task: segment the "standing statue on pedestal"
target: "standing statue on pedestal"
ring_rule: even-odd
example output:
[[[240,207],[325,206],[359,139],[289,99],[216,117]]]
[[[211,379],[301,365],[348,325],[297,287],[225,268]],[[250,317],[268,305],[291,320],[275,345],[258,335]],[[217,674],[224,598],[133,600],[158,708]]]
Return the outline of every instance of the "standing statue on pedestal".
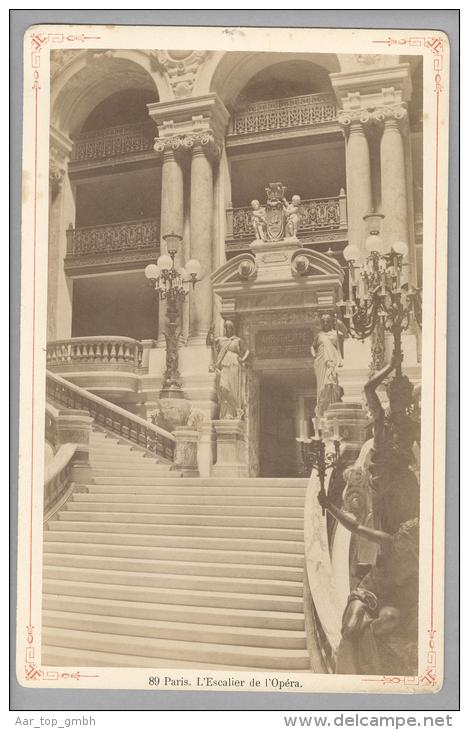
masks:
[[[301,199],[299,195],[293,195],[290,204],[284,197],[282,201],[285,218],[285,236],[291,238],[297,238],[297,233],[300,220],[300,215],[299,208],[301,203]]]
[[[217,374],[216,386],[218,398],[220,419],[241,419],[244,414],[244,374],[243,370],[249,353],[240,337],[236,336],[233,322],[226,320],[224,326],[224,336],[214,338],[212,333],[212,340],[207,343],[213,345],[216,353],[213,364],[210,369]]]
[[[343,346],[343,333],[335,326],[333,317],[328,314],[324,314],[320,317],[316,315],[313,321],[314,333],[313,344],[311,348],[311,353],[314,358],[314,369],[316,378],[317,396],[316,416],[322,417],[331,404],[342,401],[343,390],[339,383],[337,370],[342,366]]]
[[[266,209],[262,206],[260,204],[258,200],[252,200],[251,203],[252,212],[251,213],[251,222],[255,232],[256,240],[266,241],[267,236],[267,230]]]

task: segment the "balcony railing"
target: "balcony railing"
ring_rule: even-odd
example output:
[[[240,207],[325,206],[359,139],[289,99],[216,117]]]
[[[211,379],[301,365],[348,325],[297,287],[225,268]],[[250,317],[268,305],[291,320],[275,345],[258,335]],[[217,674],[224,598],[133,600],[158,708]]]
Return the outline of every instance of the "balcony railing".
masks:
[[[141,367],[143,347],[141,342],[128,337],[106,336],[93,336],[89,337],[81,337],[49,342],[47,346],[46,362],[49,370],[55,372],[69,372],[75,370],[94,370],[135,371]]]
[[[252,103],[243,110],[234,114],[231,120],[229,131],[229,135],[246,135],[305,126],[312,126],[335,121],[337,109],[333,94],[322,93],[305,95]]]
[[[143,122],[141,123],[127,124],[84,133],[77,136],[74,143],[72,153],[72,162],[83,162],[106,159],[118,156],[135,154],[152,150],[156,133],[155,125],[151,122]]]
[[[154,218],[134,221],[129,221],[113,224],[107,224],[90,227],[84,227],[75,229],[71,228],[67,231],[67,257],[77,257],[89,255],[129,252],[159,247],[159,220]]]
[[[302,200],[300,207],[300,222],[298,228],[298,233],[301,238],[316,232],[338,230],[347,228],[347,220],[346,197],[342,190],[340,195],[336,197]],[[227,241],[251,241],[256,237],[251,220],[252,210],[250,205],[237,208],[228,208],[226,213],[227,217]]]

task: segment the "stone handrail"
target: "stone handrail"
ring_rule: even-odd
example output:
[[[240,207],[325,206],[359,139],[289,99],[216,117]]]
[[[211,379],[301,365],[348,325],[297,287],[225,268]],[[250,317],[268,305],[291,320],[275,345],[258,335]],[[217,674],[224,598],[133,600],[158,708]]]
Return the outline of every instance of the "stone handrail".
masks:
[[[46,522],[56,510],[57,505],[65,501],[70,489],[72,480],[72,465],[73,458],[77,449],[77,445],[72,443],[68,443],[60,446],[46,467],[44,486],[44,518]]]
[[[83,162],[93,160],[100,160],[121,155],[140,153],[152,150],[156,133],[155,125],[151,122],[144,122],[120,125],[82,133],[76,137],[72,151],[72,162]]]
[[[296,96],[252,103],[241,111],[235,113],[231,120],[228,135],[245,135],[304,126],[311,126],[336,121],[337,109],[333,94],[325,93]]]
[[[107,254],[153,248],[159,248],[159,218],[144,219],[120,222],[118,223],[84,227],[74,229],[70,227],[67,231],[67,259],[92,254]]]
[[[90,337],[80,337],[54,341],[48,343],[46,356],[47,368],[55,370],[61,370],[85,364],[97,368],[104,366],[108,369],[113,366],[117,369],[136,370],[141,367],[142,361],[143,347],[142,343],[132,338],[113,336],[92,336]]]
[[[333,197],[302,200],[299,208],[300,220],[298,228],[298,235],[303,236],[319,231],[347,229],[346,195],[342,190],[338,197]],[[227,240],[254,240],[255,234],[251,220],[252,210],[250,205],[236,208],[228,208],[226,212],[227,220]]]
[[[69,408],[87,411],[98,425],[125,440],[146,450],[150,453],[171,462],[174,461],[175,439],[172,434],[157,426],[102,398],[91,393],[87,390],[73,384],[48,370],[46,374],[46,396],[54,403],[65,408]]]
[[[320,651],[328,671],[333,672],[335,665],[335,657],[341,638],[341,624],[343,607],[335,583],[328,539],[326,518],[323,514],[317,498],[320,487],[319,478],[312,472],[307,489],[305,501],[304,524],[306,580],[307,584],[306,599],[309,595],[310,600],[305,600],[305,611],[307,622],[314,627],[314,634],[315,646],[319,645]],[[330,476],[330,471],[326,478],[326,492]],[[312,642],[313,652],[315,647]]]

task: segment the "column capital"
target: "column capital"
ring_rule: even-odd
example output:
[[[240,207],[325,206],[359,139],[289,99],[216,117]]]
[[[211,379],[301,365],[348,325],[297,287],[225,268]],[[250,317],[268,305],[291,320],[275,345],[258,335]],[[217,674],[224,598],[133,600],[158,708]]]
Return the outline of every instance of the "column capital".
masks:
[[[70,157],[72,146],[72,142],[56,129],[50,128],[50,134],[49,157],[49,181],[52,197],[55,197],[59,192],[62,186],[67,168],[67,164]]]
[[[222,143],[217,138],[212,129],[205,129],[200,131],[186,134],[178,134],[168,137],[160,138],[156,138],[154,146],[154,150],[158,153],[163,155],[173,153],[173,154],[191,152],[192,154],[203,153],[213,161],[217,160],[220,156],[222,148]]]
[[[372,114],[373,119],[376,124],[387,126],[389,127],[394,126],[400,128],[403,132],[406,127],[406,123],[408,119],[407,106],[404,102],[401,103],[376,107],[373,111]]]

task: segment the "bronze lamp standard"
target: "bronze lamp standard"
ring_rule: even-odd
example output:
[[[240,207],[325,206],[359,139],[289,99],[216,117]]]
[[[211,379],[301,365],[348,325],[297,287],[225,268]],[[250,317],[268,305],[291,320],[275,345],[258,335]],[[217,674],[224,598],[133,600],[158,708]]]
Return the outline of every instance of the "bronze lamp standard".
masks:
[[[422,316],[422,308],[420,291],[408,283],[402,283],[403,261],[409,250],[406,243],[399,241],[389,245],[379,236],[380,222],[384,215],[372,212],[362,218],[369,222],[370,234],[364,244],[368,254],[363,262],[359,263],[360,253],[357,246],[348,244],[343,252],[349,274],[348,281],[348,298],[337,303],[341,318],[351,337],[363,340],[381,327],[381,331],[387,331],[393,334],[394,348],[393,354],[396,364],[396,375],[401,375],[403,358],[401,339],[402,332],[408,329],[413,318],[421,328]]]
[[[182,238],[179,234],[170,233],[163,236],[167,246],[168,254],[163,254],[158,258],[157,263],[148,265],[145,270],[145,275],[156,292],[160,300],[167,302],[167,322],[164,334],[166,342],[166,368],[163,381],[163,386],[160,392],[160,398],[184,398],[178,365],[178,352],[179,332],[177,331],[180,308],[189,292],[189,284],[193,289],[199,280],[198,276],[201,266],[197,259],[190,259],[183,269],[175,266],[175,257]]]

